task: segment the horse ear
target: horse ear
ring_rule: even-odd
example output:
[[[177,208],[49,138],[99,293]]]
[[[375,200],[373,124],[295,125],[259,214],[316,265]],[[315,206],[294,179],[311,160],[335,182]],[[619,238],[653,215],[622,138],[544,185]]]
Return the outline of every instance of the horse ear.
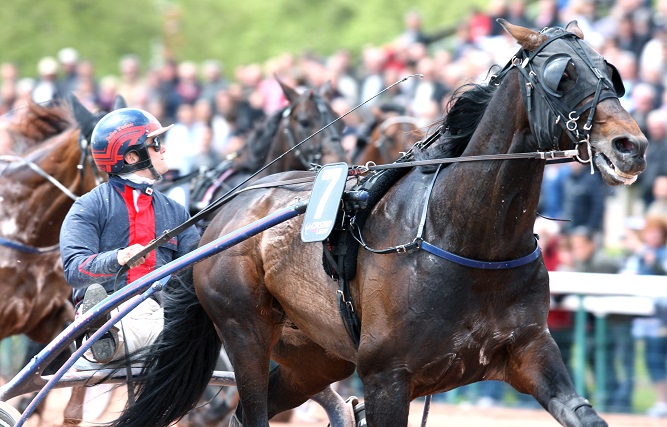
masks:
[[[127,108],[127,105],[126,101],[123,96],[119,95],[118,94],[115,98],[113,108],[114,111],[121,108]]]
[[[285,96],[291,105],[298,97],[299,96],[298,94],[295,90],[284,83],[282,81],[277,75],[274,75],[274,78],[278,81]]]
[[[525,50],[532,51],[534,50],[547,40],[547,36],[531,29],[511,24],[504,19],[498,17],[497,21]]]
[[[332,101],[335,91],[332,83],[329,79],[319,90],[319,95],[328,101]]]
[[[87,125],[95,120],[95,116],[84,106],[74,94],[70,93],[68,96],[68,102],[73,112],[76,121],[80,129],[84,129]]]
[[[574,20],[567,24],[565,30],[570,32],[574,34],[579,38],[583,40],[584,39],[584,35],[582,31],[578,25],[578,21]]]

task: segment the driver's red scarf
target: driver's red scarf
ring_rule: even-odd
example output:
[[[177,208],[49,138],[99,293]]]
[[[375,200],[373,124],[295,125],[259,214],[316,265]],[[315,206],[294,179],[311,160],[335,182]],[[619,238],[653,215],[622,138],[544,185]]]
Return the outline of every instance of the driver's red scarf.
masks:
[[[139,210],[135,209],[134,197],[133,195],[134,189],[126,185],[123,197],[127,208],[129,223],[129,246],[136,244],[146,245],[155,239],[155,219],[151,196],[140,191],[136,205]],[[148,255],[145,262],[138,267],[129,269],[127,276],[128,284],[145,275],[154,270],[156,263],[156,251],[151,251]]]

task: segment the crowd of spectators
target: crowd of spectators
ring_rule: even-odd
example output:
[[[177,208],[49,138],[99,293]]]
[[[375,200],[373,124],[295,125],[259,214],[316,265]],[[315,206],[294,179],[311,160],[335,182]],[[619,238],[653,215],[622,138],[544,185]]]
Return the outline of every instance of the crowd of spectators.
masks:
[[[73,92],[91,111],[111,111],[115,95],[122,95],[129,106],[150,110],[164,125],[175,124],[166,137],[171,168],[185,174],[201,166],[211,166],[238,148],[251,129],[286,104],[275,75],[291,87],[320,87],[330,80],[336,89],[335,108],[341,115],[407,75],[422,74],[424,78],[411,78],[375,98],[344,119],[352,135],[373,117],[373,108],[387,102],[399,106],[425,126],[444,115],[451,92],[463,83],[484,81],[493,63],[504,65],[519,48],[495,20],[501,16],[512,23],[538,29],[577,20],[587,42],[618,68],[627,90],[620,103],[631,113],[649,140],[648,168],[627,193],[630,199],[621,215],[628,216],[622,244],[612,248],[606,245],[610,233],[619,234],[619,230],[609,230],[605,218],[612,193],[596,173],[591,175],[587,166],[576,163],[548,166],[544,176],[540,212],[543,216],[570,220],[549,222],[548,237],[541,240],[549,270],[600,272],[602,255],[614,258],[602,270],[622,274],[666,274],[667,194],[667,0],[612,0],[493,0],[487,10],[475,10],[454,29],[425,30],[419,10],[406,11],[403,31],[384,45],[364,45],[358,58],[343,48],[328,55],[309,52],[298,54],[286,53],[260,63],[244,64],[231,71],[223,68],[223,57],[199,63],[163,57],[159,64],[147,67],[143,59],[131,54],[120,58],[118,75],[97,76],[94,64],[78,55],[74,48],[66,48],[38,62],[36,75],[9,62],[0,65],[0,124],[19,119],[26,102],[48,102]],[[646,365],[655,388],[655,403],[648,412],[656,416],[667,416],[667,317],[662,309],[652,319],[615,316],[610,323],[612,356],[621,358],[621,362],[609,361],[609,369],[627,371],[608,376],[607,408],[627,412],[633,410],[632,378],[636,343],[642,342],[646,350]],[[570,313],[557,310],[556,305],[548,321],[569,364],[572,320]],[[0,154],[13,148],[0,139]]]

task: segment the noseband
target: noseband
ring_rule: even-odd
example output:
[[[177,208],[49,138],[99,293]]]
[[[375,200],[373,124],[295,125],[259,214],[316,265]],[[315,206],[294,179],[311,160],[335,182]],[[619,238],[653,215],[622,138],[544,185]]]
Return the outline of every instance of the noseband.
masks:
[[[291,126],[291,117],[295,108],[304,97],[312,96],[314,102],[319,113],[320,121],[320,128],[324,128],[328,124],[334,120],[334,118],[325,102],[319,96],[312,93],[305,94],[300,97],[292,104],[285,109],[282,114],[282,127],[290,148],[294,148],[298,143]],[[314,164],[321,164],[322,156],[322,142],[318,140],[318,144],[313,146],[306,156],[306,150],[296,149],[294,153],[306,170],[311,169]],[[341,140],[340,133],[333,127],[328,127],[326,130],[330,140]]]

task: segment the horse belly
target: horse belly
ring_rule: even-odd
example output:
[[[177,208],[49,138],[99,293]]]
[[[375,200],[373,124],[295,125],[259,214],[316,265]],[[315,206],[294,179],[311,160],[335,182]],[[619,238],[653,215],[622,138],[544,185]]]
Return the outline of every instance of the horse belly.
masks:
[[[265,232],[261,243],[265,274],[264,279],[266,288],[279,302],[289,320],[312,340],[332,353],[346,360],[353,360],[356,350],[347,334],[338,309],[338,283],[326,274],[323,267],[323,248],[321,243],[303,243],[300,238],[301,218],[286,224],[282,224]]]

